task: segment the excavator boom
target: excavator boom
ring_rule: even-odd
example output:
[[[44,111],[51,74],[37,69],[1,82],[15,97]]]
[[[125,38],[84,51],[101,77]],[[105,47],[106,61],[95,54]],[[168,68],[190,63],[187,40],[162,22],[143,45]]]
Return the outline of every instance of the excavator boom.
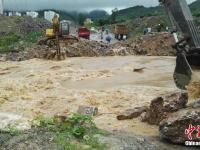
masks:
[[[176,48],[177,54],[176,65],[174,73],[174,80],[178,88],[182,89],[186,89],[186,87],[190,82],[192,78],[192,68],[195,67],[200,67],[200,39],[198,34],[197,27],[196,27],[190,10],[187,4],[186,0],[159,0],[159,1],[166,11],[172,27],[172,32],[175,38],[176,42],[174,46],[175,50]],[[177,37],[177,31],[178,31],[183,35],[181,36]]]

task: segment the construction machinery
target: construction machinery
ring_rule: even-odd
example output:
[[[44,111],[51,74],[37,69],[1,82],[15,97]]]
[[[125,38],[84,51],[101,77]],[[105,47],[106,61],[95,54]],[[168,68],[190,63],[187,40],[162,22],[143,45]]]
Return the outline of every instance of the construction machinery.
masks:
[[[193,18],[190,10],[187,4],[186,0],[159,0],[160,4],[164,7],[167,13],[168,17],[170,21],[172,30],[171,31],[175,39],[176,43],[173,47],[175,48],[177,52],[176,65],[174,73],[174,80],[178,88],[185,90],[187,85],[189,84],[192,78],[192,70],[200,67],[200,39],[198,34],[197,27],[195,26]]]
[[[78,29],[78,37],[80,38],[84,38],[89,40],[90,38],[90,30],[86,29],[88,28],[82,27]]]
[[[123,38],[125,35],[127,39],[128,35],[128,29],[126,25],[115,25],[114,34],[115,32],[115,38],[119,40],[123,40]]]
[[[58,57],[59,60],[61,55],[61,50],[62,46],[66,46],[65,47],[72,44],[76,42],[78,42],[78,38],[74,36],[70,35],[70,26],[69,22],[65,21],[61,21],[59,25],[58,34],[53,28],[51,29],[46,29],[45,35],[46,36],[39,39],[38,44],[41,45],[47,45],[49,47],[54,48],[56,49],[56,53],[55,56]],[[53,53],[52,55],[54,55]]]

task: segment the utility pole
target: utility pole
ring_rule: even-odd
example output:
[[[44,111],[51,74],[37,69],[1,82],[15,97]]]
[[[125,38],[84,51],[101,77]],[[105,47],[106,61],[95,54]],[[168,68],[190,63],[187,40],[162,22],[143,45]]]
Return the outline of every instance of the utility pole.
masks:
[[[0,0],[0,14],[3,14],[3,0]]]

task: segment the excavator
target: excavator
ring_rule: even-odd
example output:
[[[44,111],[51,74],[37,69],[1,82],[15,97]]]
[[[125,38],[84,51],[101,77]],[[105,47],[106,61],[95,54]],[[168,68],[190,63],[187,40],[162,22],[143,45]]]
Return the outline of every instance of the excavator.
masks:
[[[195,25],[191,12],[187,3],[186,0],[159,0],[160,4],[164,7],[165,10],[171,25],[171,33],[173,34],[176,44],[172,46],[176,51],[177,55],[176,60],[176,65],[173,77],[176,85],[179,89],[186,90],[187,85],[190,84],[191,80],[192,80],[193,70],[196,69],[200,68],[200,37],[199,37],[197,28]]]
[[[61,52],[62,46],[66,46],[71,45],[79,41],[77,37],[70,35],[70,25],[68,21],[62,21],[59,23],[58,32],[58,36],[57,34],[55,30],[56,29],[50,28],[51,29],[46,29],[45,36],[46,37],[43,37],[38,40],[38,44],[41,45],[45,45],[49,47],[55,47],[56,49],[56,53],[51,53],[49,54],[47,59],[52,59],[57,58],[57,60],[61,60],[65,57],[65,54]],[[61,58],[62,56],[63,58]]]

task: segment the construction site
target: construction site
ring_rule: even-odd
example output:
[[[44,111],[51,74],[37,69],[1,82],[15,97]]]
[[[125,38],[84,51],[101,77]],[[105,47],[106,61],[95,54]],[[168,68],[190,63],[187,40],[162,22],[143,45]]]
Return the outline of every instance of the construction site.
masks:
[[[110,14],[105,14],[98,18],[93,19],[93,14],[96,18],[100,13],[87,14],[82,25],[81,13],[78,17],[78,21],[63,19],[67,15],[58,11],[52,14],[50,20],[40,15],[54,12],[44,7],[44,11],[35,12],[32,5],[32,11],[26,12],[24,8],[20,11],[14,9],[9,1],[0,0],[0,150],[170,150],[197,150],[200,146],[200,42],[199,34],[200,28],[200,20],[197,3],[200,7],[200,0],[195,1],[177,0],[163,0],[155,1],[155,7],[137,6],[133,3],[135,7],[118,10],[114,8]],[[138,16],[131,16],[131,11],[135,12],[135,10],[140,11]],[[21,5],[16,3],[16,8]],[[40,5],[38,1],[36,5]],[[107,24],[105,20],[109,20]]]

